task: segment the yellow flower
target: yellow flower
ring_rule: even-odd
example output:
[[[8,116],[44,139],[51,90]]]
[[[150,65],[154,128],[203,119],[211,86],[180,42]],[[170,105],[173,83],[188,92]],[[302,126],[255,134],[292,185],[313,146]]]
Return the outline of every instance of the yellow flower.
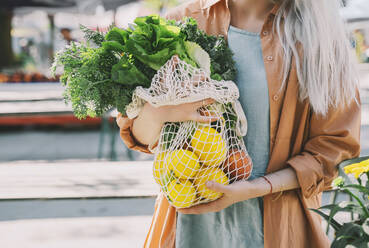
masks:
[[[363,161],[359,163],[352,164],[345,167],[344,168],[344,172],[347,174],[352,174],[356,177],[354,178],[359,178],[361,174],[365,173],[369,171],[369,159],[364,161]]]

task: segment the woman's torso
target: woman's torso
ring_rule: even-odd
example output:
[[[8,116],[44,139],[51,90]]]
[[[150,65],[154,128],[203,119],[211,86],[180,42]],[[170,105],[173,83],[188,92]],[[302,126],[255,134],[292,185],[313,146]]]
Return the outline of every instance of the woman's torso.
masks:
[[[269,154],[269,110],[268,89],[263,60],[260,38],[258,33],[249,32],[230,26],[229,30],[228,43],[230,48],[234,53],[233,58],[236,64],[237,72],[236,85],[237,83],[240,93],[240,102],[245,112],[248,122],[248,133],[244,138],[244,142],[253,161],[253,169],[250,180],[264,175],[268,164]],[[247,247],[260,248],[264,247],[263,224],[263,209],[262,198],[256,198],[237,203],[219,212],[199,215],[186,215],[178,214],[176,242],[176,247],[184,248],[217,247]]]

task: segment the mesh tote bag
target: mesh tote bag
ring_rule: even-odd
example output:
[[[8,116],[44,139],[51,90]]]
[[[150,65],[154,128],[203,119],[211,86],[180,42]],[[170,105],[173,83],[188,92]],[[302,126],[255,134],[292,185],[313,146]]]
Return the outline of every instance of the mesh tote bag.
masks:
[[[214,181],[226,185],[241,180],[245,180],[250,176],[252,168],[252,161],[248,153],[242,138],[247,133],[247,123],[245,115],[238,100],[239,92],[235,83],[231,81],[218,81],[210,79],[209,74],[203,70],[195,68],[181,60],[177,56],[173,56],[157,72],[153,79],[149,88],[137,87],[133,95],[133,101],[127,108],[127,114],[130,119],[137,116],[143,105],[147,102],[156,107],[189,103],[210,98],[215,99],[215,103],[203,107],[198,110],[204,116],[217,116],[219,120],[209,123],[202,123],[191,121],[165,123],[162,129],[156,146],[150,148],[155,154],[153,169],[154,178],[171,205],[177,208],[187,208],[198,204],[212,201],[220,198],[222,194],[208,189],[204,184],[208,181]]]

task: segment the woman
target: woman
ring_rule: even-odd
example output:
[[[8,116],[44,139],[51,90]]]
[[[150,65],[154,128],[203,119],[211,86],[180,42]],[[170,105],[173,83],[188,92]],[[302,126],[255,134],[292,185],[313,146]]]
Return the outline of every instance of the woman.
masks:
[[[240,90],[240,99],[248,119],[248,133],[244,140],[255,165],[250,180],[225,186],[210,181],[206,187],[224,193],[222,198],[214,202],[176,211],[160,194],[157,200],[154,216],[145,247],[253,247],[280,248],[293,247],[329,247],[329,242],[321,227],[321,219],[309,209],[320,207],[322,192],[330,187],[332,180],[338,175],[336,165],[342,161],[359,155],[360,105],[356,76],[344,27],[338,14],[339,6],[338,1],[294,0],[271,1],[267,0],[195,0],[181,5],[168,13],[166,18],[179,20],[186,15],[197,19],[200,28],[211,34],[223,34],[234,53],[238,74],[236,82]],[[190,120],[208,122],[212,117],[201,116],[196,110],[205,104],[210,104],[212,100],[201,102],[156,108],[146,104],[137,118],[132,120],[119,114],[117,121],[121,129],[121,136],[129,148],[149,153],[148,144],[154,144],[164,122],[173,122]]]

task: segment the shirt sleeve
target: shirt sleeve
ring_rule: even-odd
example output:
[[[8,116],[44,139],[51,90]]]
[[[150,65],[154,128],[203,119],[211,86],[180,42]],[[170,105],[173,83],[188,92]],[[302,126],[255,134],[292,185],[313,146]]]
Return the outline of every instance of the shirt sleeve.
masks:
[[[361,105],[359,93],[357,93],[357,102],[354,101],[347,105],[337,108],[330,108],[325,118],[320,115],[312,114],[310,120],[310,126],[308,139],[304,146],[302,153],[289,159],[287,162],[296,172],[298,181],[300,185],[303,196],[308,198],[330,188],[333,180],[338,174],[337,165],[344,160],[359,156],[360,152],[360,136],[361,114]]]
[[[119,125],[120,131],[120,136],[127,147],[130,149],[146,153],[152,153],[149,149],[149,145],[142,144],[134,137],[132,131],[132,127],[134,119],[130,119],[126,116],[125,116],[120,113],[118,113],[116,120],[118,127]]]

